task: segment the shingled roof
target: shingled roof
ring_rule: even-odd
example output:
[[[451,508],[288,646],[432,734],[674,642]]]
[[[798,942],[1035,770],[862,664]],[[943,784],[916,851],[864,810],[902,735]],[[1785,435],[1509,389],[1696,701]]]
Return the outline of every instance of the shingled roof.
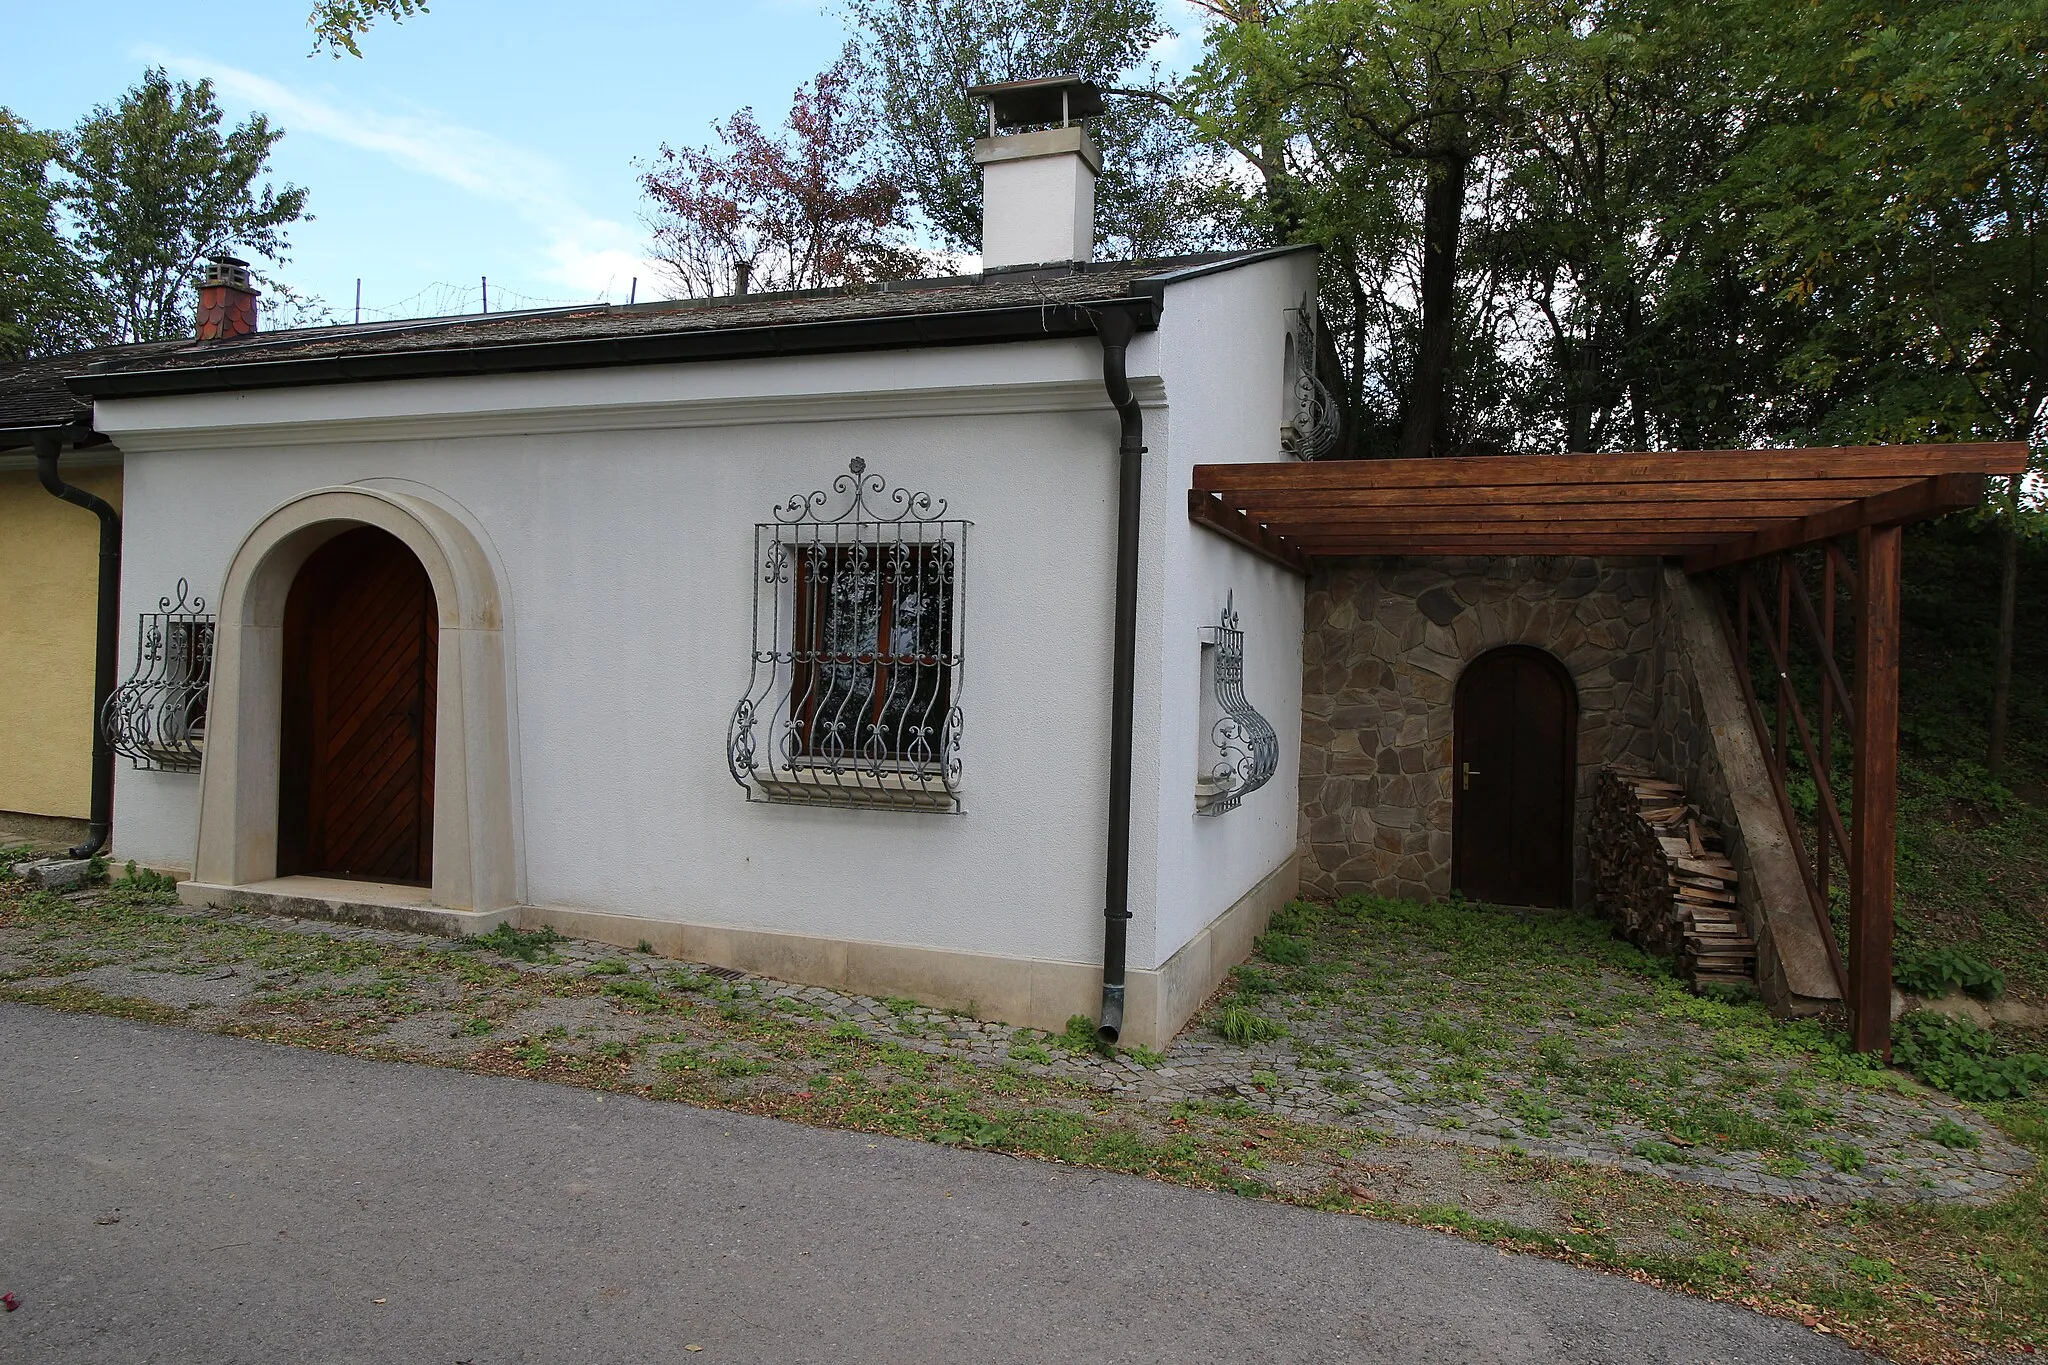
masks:
[[[91,401],[68,390],[65,378],[101,364],[126,363],[143,364],[188,344],[182,340],[107,347],[38,358],[0,367],[0,448],[25,443],[26,437],[10,438],[8,432],[29,428],[89,424]]]
[[[205,392],[399,378],[513,372],[979,343],[1090,334],[1090,311],[1107,306],[1135,309],[1141,327],[1155,326],[1168,284],[1306,247],[1203,254],[1140,262],[1093,263],[792,293],[750,295],[623,306],[600,304],[556,309],[302,329],[223,343],[180,342],[144,353],[85,353],[69,358],[68,389],[83,397]]]

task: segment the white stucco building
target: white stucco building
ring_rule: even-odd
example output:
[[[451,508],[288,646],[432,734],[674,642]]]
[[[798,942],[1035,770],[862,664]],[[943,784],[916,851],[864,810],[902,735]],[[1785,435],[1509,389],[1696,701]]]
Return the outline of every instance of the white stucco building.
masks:
[[[125,459],[124,668],[149,623],[132,608],[189,587],[216,620],[202,764],[124,763],[115,786],[115,857],[178,870],[187,899],[477,930],[508,920],[803,981],[900,995],[1042,1028],[1101,1013],[1123,930],[1126,995],[1106,1019],[1130,1043],[1168,1039],[1295,887],[1304,586],[1300,575],[1190,521],[1186,497],[1195,464],[1281,459],[1295,334],[1315,292],[1313,253],[1292,248],[1132,264],[1091,263],[1085,216],[1099,154],[1077,126],[985,140],[992,241],[1016,244],[977,276],[848,290],[344,327],[210,341],[72,381]],[[1129,744],[1118,745],[1119,602],[1127,613]]]

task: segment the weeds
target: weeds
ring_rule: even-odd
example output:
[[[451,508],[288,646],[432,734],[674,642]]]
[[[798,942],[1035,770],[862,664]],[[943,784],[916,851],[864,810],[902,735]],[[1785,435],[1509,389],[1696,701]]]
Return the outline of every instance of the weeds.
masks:
[[[489,932],[459,940],[449,946],[454,950],[488,950],[529,963],[538,962],[557,944],[566,940],[550,926],[524,932],[516,930],[508,923],[502,923]]]

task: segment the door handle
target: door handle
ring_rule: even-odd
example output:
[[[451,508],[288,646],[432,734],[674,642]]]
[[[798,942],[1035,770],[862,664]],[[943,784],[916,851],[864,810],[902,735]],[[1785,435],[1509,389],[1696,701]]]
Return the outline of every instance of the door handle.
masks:
[[[1483,775],[1471,767],[1468,762],[1461,765],[1462,783],[1462,789],[1469,790],[1471,777]]]

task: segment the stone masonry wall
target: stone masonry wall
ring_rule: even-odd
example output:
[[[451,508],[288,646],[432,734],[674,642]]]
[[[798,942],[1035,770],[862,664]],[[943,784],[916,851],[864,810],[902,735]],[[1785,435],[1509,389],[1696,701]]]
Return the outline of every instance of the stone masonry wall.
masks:
[[[1453,693],[1464,664],[1491,648],[1511,644],[1535,645],[1558,657],[1576,681],[1579,703],[1573,894],[1582,905],[1590,900],[1590,872],[1584,852],[1598,767],[1616,761],[1650,764],[1656,708],[1656,611],[1659,565],[1640,559],[1473,557],[1336,561],[1312,579],[1306,610],[1301,841],[1302,893],[1320,896],[1362,893],[1432,900],[1451,892]]]

